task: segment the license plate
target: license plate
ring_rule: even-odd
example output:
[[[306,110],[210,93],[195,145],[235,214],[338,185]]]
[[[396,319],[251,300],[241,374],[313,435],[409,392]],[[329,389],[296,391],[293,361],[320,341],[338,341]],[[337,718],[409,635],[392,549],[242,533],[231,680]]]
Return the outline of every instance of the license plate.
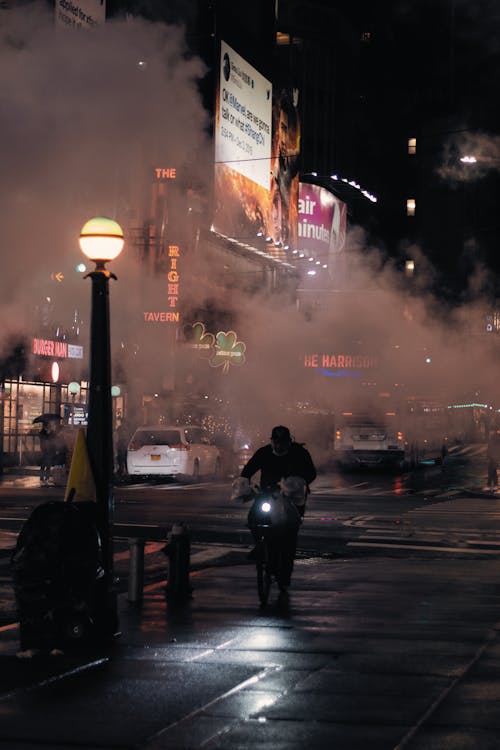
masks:
[[[150,457],[152,461],[155,461],[160,460],[161,456],[160,455],[152,454],[151,453]]]

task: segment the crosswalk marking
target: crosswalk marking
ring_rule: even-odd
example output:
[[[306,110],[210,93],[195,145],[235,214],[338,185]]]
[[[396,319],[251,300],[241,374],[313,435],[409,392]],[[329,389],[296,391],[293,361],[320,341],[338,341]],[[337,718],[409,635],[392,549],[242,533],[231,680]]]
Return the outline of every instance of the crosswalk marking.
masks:
[[[227,488],[227,483],[205,482],[181,484],[173,482],[171,483],[162,483],[140,482],[123,485],[122,489],[131,490],[142,490],[145,488],[152,490],[156,489],[160,490],[183,491],[206,488],[208,486],[212,488]],[[120,491],[120,487],[115,488],[115,494]]]
[[[346,543],[348,547],[386,548],[395,549],[421,551],[428,551],[445,552],[465,554],[499,555],[500,551],[495,549],[483,549],[463,547],[450,547],[446,545],[404,544],[377,542],[354,541]]]

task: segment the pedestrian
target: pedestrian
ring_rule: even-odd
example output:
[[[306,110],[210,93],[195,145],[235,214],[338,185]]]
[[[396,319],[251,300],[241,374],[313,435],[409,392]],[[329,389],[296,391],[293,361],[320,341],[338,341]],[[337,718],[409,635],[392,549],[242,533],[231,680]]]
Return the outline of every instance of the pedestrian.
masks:
[[[44,422],[39,434],[40,447],[41,451],[40,464],[40,482],[41,486],[48,486],[55,455],[55,434],[47,422]]]
[[[117,474],[120,478],[126,476],[127,472],[127,459],[128,445],[130,437],[130,430],[126,421],[122,420],[118,426],[116,432],[116,445],[117,467]]]

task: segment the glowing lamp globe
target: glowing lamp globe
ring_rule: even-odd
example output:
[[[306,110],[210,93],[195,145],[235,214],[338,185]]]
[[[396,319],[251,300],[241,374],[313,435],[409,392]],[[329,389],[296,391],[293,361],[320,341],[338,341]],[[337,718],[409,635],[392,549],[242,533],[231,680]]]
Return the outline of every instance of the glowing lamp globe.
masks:
[[[86,222],[81,230],[79,241],[81,250],[88,259],[98,263],[103,263],[113,260],[119,255],[123,248],[124,240],[123,230],[117,222],[111,219],[104,217],[95,217]]]
[[[71,381],[68,385],[68,392],[73,396],[77,396],[80,391],[80,385],[79,383],[75,381]]]

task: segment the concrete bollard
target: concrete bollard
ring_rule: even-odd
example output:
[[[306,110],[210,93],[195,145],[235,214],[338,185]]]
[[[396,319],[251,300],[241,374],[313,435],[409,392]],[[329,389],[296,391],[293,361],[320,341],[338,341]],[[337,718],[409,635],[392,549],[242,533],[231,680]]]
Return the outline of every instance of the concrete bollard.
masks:
[[[135,538],[129,539],[129,552],[130,550],[129,563],[128,592],[128,601],[132,603],[141,602],[143,597],[144,569],[144,553],[145,543],[143,539]]]
[[[172,527],[171,531],[168,535],[168,540],[163,550],[169,560],[168,569],[168,575],[165,593],[167,598],[182,599],[190,598],[192,591],[189,580],[190,566],[190,539],[188,527],[183,523],[175,523]]]

